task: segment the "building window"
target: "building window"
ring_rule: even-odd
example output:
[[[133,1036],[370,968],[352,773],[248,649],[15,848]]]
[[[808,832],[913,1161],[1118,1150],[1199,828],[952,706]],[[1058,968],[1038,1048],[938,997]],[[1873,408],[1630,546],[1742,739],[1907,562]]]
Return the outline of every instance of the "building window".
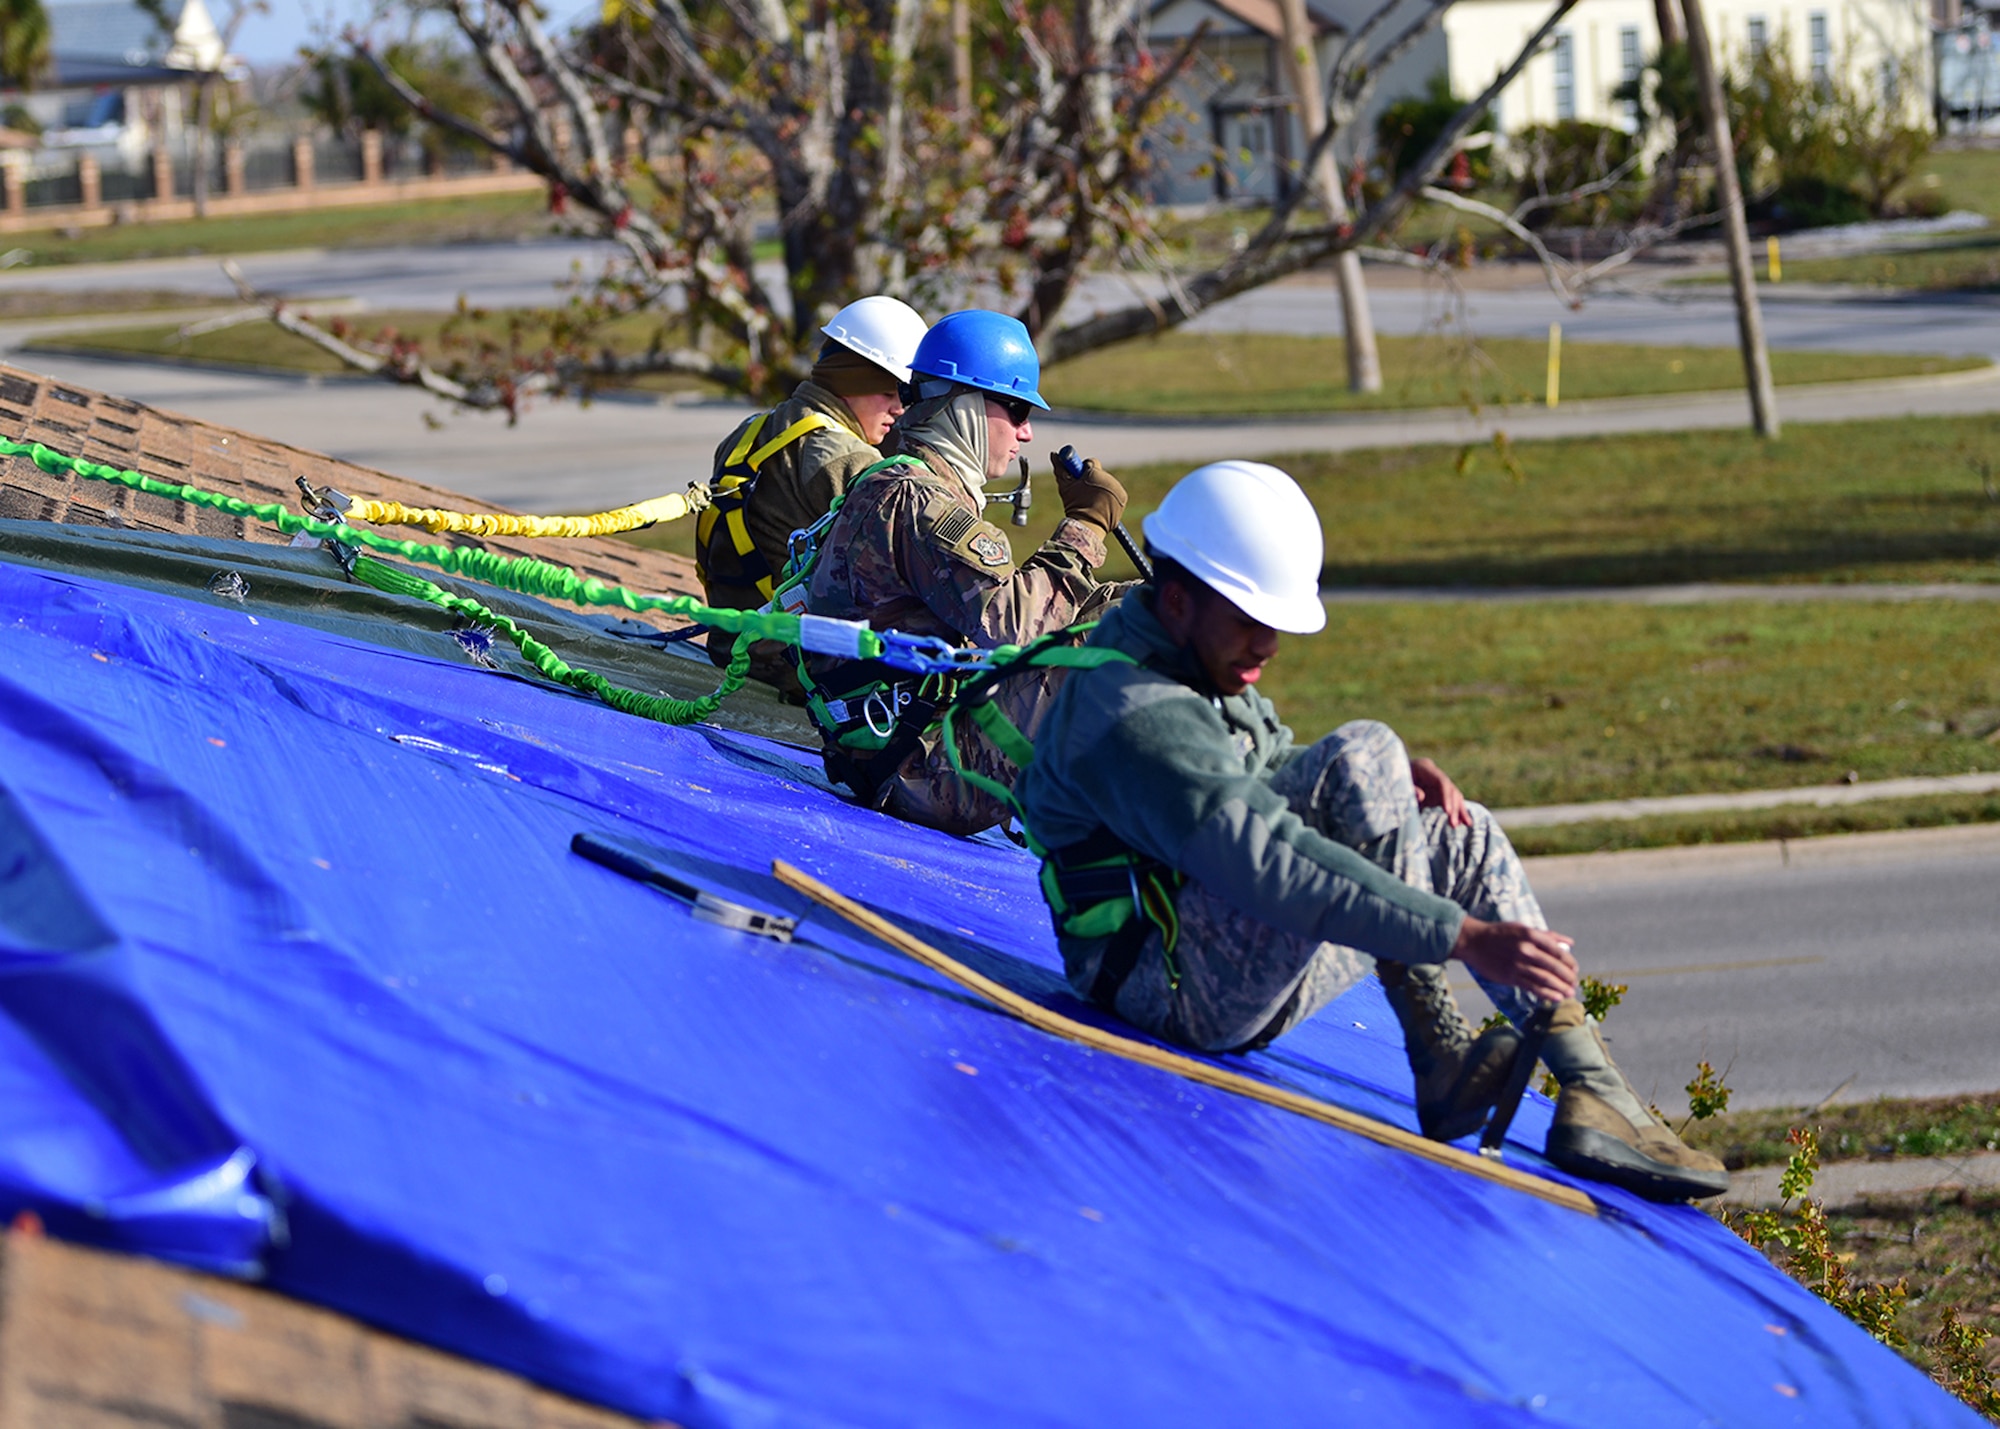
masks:
[[[1747,31],[1749,55],[1753,61],[1762,56],[1768,44],[1766,19],[1762,15],[1749,17],[1747,21]]]
[[[1555,39],[1554,55],[1555,77],[1555,102],[1556,116],[1560,121],[1576,118],[1574,71],[1574,49],[1573,36],[1567,32],[1559,32]]]
[[[1637,26],[1627,26],[1620,29],[1620,75],[1622,84],[1630,87],[1631,97],[1624,101],[1622,108],[1627,128],[1636,131],[1640,123],[1641,111],[1638,96],[1643,67],[1640,32]]]
[[[1808,17],[1811,77],[1816,82],[1823,83],[1830,77],[1830,49],[1828,19],[1826,12],[1811,12]]]

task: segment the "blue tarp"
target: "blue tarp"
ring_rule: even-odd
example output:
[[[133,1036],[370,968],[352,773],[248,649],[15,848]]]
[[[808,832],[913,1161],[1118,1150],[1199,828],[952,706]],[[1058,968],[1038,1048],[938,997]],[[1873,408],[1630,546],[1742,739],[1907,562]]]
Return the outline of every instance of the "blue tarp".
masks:
[[[223,1270],[632,1413],[710,1425],[1971,1425],[1979,1421],[1696,1209],[1654,1207],[1601,1187],[1598,1219],[1027,1029],[793,897],[767,876],[772,857],[788,859],[1010,985],[1074,1014],[1025,855],[908,827],[841,803],[774,746],[720,730],[655,727],[558,691],[230,607],[0,563],[0,1209],[35,1208],[58,1233]],[[1414,1124],[1395,1026],[1371,983],[1268,1052],[1234,1065],[1403,1125]],[[692,883],[806,922],[791,946],[694,921],[681,903],[571,854],[578,831],[642,844]],[[1549,1111],[1538,1099],[1519,1118],[1513,1160],[1532,1166]]]

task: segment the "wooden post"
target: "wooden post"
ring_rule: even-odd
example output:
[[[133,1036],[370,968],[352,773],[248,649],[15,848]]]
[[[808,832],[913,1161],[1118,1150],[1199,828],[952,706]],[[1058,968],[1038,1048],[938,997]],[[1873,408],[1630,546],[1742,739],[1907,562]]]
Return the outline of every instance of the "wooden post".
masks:
[[[84,152],[78,159],[78,175],[81,194],[81,206],[86,209],[94,209],[101,206],[101,168],[94,156]]]
[[[1382,387],[1380,363],[1366,287],[1358,254],[1350,250],[1335,255],[1335,276],[1341,297],[1350,391],[1379,392]],[[1308,149],[1324,130],[1326,114],[1313,35],[1303,0],[1280,0],[1288,80],[1299,111],[1304,141]],[[1322,195],[1322,208],[1329,225],[1340,226],[1351,219],[1331,144],[1323,152],[1312,174],[1299,176],[1315,184]]]
[[[361,138],[362,173],[361,180],[364,185],[378,185],[382,183],[384,174],[382,136],[379,130],[370,128],[363,131]]]
[[[1688,46],[1715,157],[1717,194],[1722,207],[1731,281],[1738,313],[1739,337],[1755,431],[1762,437],[1775,438],[1781,429],[1749,248],[1744,206],[1725,102],[1700,0],[1681,0],[1687,27]]]
[[[300,135],[295,137],[292,145],[294,178],[295,186],[302,191],[311,191],[315,186],[315,167],[314,146],[309,135]]]

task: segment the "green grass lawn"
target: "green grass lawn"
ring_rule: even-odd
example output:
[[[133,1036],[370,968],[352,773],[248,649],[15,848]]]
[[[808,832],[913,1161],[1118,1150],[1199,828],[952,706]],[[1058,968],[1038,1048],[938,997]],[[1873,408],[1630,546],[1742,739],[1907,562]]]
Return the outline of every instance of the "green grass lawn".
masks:
[[[32,289],[11,289],[0,283],[0,322],[100,314],[117,314],[167,310],[188,310],[223,305],[221,300],[205,298],[174,290],[118,289],[72,291],[51,291]]]
[[[1788,282],[1834,283],[1935,292],[2000,292],[2000,234],[1978,234],[1937,240],[1924,246],[1848,256],[1782,262],[1782,278]],[[1770,287],[1761,261],[1757,267],[1762,286]]]
[[[1732,1169],[1786,1163],[1792,1149],[1787,1139],[1791,1128],[1811,1126],[1818,1132],[1822,1163],[1869,1158],[1934,1157],[2000,1149],[2000,1091],[1977,1096],[1913,1099],[1886,1098],[1814,1108],[1796,1107],[1725,1113],[1692,1125],[1685,1139],[1721,1157]]]
[[[1990,149],[1936,150],[1920,164],[1903,191],[1907,194],[1932,193],[1940,196],[1948,209],[1979,212],[2000,224],[2000,150]]]
[[[1765,444],[1746,432],[1652,433],[1518,443],[1508,448],[1431,446],[1275,457],[1302,483],[1323,518],[1328,559],[1325,577],[1330,586],[1572,587],[1690,581],[2000,581],[2000,416],[1788,425],[1781,441]],[[1033,443],[1038,496],[1027,528],[1007,531],[1022,556],[1047,537],[1061,513],[1047,465],[1047,442]],[[1134,530],[1186,467],[1156,463],[1117,471],[1133,497],[1126,524]],[[691,531],[677,523],[633,538],[692,555]],[[1131,568],[1114,550],[1107,573],[1129,579]]]
[[[1050,369],[1043,390],[1056,407],[1173,416],[1275,414],[1544,401],[1548,346],[1541,340],[1488,339],[1472,343],[1456,336],[1381,337],[1384,392],[1363,397],[1346,389],[1344,345],[1339,338],[1176,332],[1117,345]],[[1733,349],[1573,343],[1563,349],[1560,396],[1569,400],[1723,389],[1742,385],[1741,361]],[[1779,383],[1805,383],[1930,374],[1985,366],[1983,359],[1779,351],[1772,354],[1774,376]]]
[[[316,247],[361,247],[508,239],[556,232],[541,193],[529,192],[272,214],[23,233],[0,239],[0,249],[26,250],[33,266],[208,254],[217,255]]]
[[[1308,740],[1353,717],[1381,718],[1399,730],[1412,751],[1437,759],[1472,796],[1495,807],[1830,783],[1852,771],[1863,779],[2000,769],[2000,746],[1989,736],[2000,727],[2000,605],[1963,603],[1769,605],[1732,603],[1663,608],[1597,603],[1516,605],[1436,603],[1336,607],[1324,635],[1287,641],[1263,685],[1299,736]]]

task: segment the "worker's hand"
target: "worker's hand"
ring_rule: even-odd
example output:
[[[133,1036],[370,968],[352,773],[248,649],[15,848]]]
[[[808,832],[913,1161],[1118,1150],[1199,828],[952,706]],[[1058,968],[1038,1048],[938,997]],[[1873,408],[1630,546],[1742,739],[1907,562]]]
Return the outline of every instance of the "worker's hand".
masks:
[[[1472,821],[1463,795],[1453,781],[1433,762],[1427,759],[1411,759],[1410,764],[1412,777],[1420,806],[1442,808],[1450,826],[1470,826]]]
[[[1123,485],[1095,459],[1086,459],[1081,476],[1071,478],[1066,475],[1061,462],[1052,457],[1057,483],[1058,494],[1067,517],[1089,522],[1108,533],[1120,523],[1128,498]]]
[[[1571,953],[1572,940],[1564,935],[1518,923],[1493,923],[1466,916],[1451,954],[1484,979],[1516,987],[1547,1002],[1559,1002],[1575,996],[1580,969]]]

